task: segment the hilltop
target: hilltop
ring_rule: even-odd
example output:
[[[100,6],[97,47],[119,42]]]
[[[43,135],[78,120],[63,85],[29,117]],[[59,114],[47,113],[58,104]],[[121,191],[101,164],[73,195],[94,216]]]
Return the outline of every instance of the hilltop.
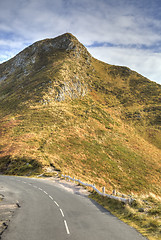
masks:
[[[152,192],[161,196],[161,181],[160,177],[161,171],[161,85],[155,83],[126,67],[110,65],[93,58],[84,46],[69,32],[53,39],[46,39],[33,44],[8,61],[0,65],[0,139],[0,173],[7,174],[32,175],[53,169],[95,184],[99,187],[105,186],[110,193],[114,188],[121,192],[128,193],[147,193]]]

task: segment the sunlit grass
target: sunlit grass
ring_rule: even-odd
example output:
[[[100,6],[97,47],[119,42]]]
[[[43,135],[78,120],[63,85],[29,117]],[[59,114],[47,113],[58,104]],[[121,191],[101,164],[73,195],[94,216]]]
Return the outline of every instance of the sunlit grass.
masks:
[[[90,196],[91,198],[95,200],[105,208],[120,219],[135,228],[141,233],[149,239],[152,240],[157,240],[161,239],[161,199],[159,199],[154,195],[136,197],[134,201],[133,201],[131,205],[127,205],[121,202],[117,201],[113,199],[109,199],[106,197],[101,196],[96,193],[93,192]],[[134,195],[133,198],[135,197]]]

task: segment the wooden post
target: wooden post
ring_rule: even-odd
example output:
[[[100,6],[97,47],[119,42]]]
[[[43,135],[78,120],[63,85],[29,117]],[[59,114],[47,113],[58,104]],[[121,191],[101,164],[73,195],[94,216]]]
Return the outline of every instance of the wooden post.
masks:
[[[116,190],[114,189],[112,193],[114,195],[116,195]]]
[[[105,187],[103,187],[102,190],[103,194],[105,194]]]

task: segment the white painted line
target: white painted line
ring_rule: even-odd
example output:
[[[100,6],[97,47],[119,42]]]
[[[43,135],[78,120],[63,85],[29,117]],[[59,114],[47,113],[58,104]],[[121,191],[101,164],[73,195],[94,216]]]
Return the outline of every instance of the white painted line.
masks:
[[[59,208],[59,204],[55,201],[54,202]]]
[[[36,188],[38,187],[34,185],[33,187]]]
[[[27,182],[23,181],[24,184],[27,184],[25,183]]]
[[[40,187],[39,190],[43,191]]]
[[[49,194],[45,191],[42,191],[47,195]]]
[[[60,211],[63,217],[64,217],[64,214],[61,208]]]
[[[64,222],[66,229],[67,234],[70,234],[68,226],[66,220],[64,220]]]
[[[33,185],[30,183],[28,183],[28,185]]]
[[[53,200],[52,196],[49,195],[49,197],[52,201]]]

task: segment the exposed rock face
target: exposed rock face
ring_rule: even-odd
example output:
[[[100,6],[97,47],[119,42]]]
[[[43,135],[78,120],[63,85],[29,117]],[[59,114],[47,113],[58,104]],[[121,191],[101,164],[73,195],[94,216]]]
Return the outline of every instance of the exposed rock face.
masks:
[[[20,68],[22,72],[21,74],[23,74],[28,75],[33,69],[33,68],[29,70],[28,68],[35,64],[36,64],[37,59],[39,54],[44,53],[48,54],[49,52],[53,52],[56,50],[63,50],[67,51],[74,50],[75,54],[77,54],[78,57],[80,53],[81,54],[85,54],[87,58],[90,58],[90,55],[86,49],[72,34],[67,33],[53,39],[48,39],[40,41],[37,42],[28,47],[13,58],[7,62],[4,63],[0,65],[0,81],[2,81],[6,79],[12,74],[17,71],[18,68]]]
[[[44,92],[43,91],[48,88],[48,92],[45,93],[45,97],[41,98],[46,102],[55,101],[62,101],[68,98],[76,98],[80,96],[84,96],[87,92],[87,84],[85,84],[83,73],[79,72],[79,76],[75,76],[77,73],[73,74],[73,71],[77,72],[78,65],[82,65],[82,59],[85,59],[86,63],[83,65],[90,64],[91,58],[92,58],[85,47],[70,33],[66,33],[53,39],[46,39],[35,43],[28,47],[13,58],[6,62],[0,65],[0,82],[3,82],[4,87],[9,85],[10,83],[14,84],[14,93],[18,88],[23,88],[24,93],[31,93],[33,90],[33,88],[25,87],[35,80],[35,86],[33,87],[38,89],[34,91]],[[75,65],[75,69],[70,69],[64,61],[70,61],[71,66]],[[40,97],[38,101],[41,101]]]
[[[64,82],[64,84],[57,93],[56,97],[55,95],[55,100],[58,101],[63,101],[67,98],[77,98],[79,96],[85,96],[88,90],[87,91],[87,86],[85,86],[79,81],[75,82],[74,84],[74,82],[68,83]]]

